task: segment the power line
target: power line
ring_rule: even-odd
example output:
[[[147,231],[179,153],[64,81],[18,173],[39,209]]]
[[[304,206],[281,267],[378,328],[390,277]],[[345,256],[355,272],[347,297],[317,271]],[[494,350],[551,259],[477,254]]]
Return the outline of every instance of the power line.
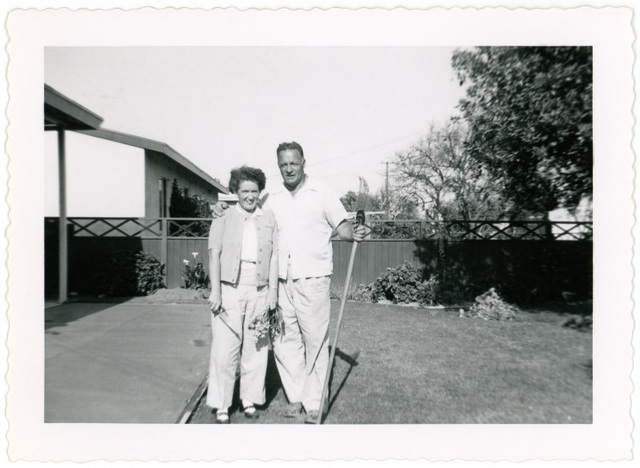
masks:
[[[336,157],[326,160],[315,163],[309,165],[309,167],[314,167],[330,162],[340,159],[348,158],[386,145],[392,143],[406,139],[410,137],[418,135],[424,131],[417,131],[405,136],[384,142],[373,146],[350,153],[346,155]]]

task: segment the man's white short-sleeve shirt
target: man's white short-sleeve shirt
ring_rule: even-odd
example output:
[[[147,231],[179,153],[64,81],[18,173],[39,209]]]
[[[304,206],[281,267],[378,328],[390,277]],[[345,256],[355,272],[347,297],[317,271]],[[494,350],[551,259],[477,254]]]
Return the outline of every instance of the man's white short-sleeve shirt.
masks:
[[[279,239],[279,277],[286,280],[288,267],[293,279],[316,277],[331,275],[333,270],[331,238],[333,230],[343,221],[347,219],[347,212],[337,196],[326,186],[312,179],[307,175],[303,185],[294,196],[283,185],[270,193],[265,204],[275,215]]]

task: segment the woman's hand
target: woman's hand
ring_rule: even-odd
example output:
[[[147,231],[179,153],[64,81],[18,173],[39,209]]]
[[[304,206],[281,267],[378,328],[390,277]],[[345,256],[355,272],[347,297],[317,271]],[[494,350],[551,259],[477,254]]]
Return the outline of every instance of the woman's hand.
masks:
[[[272,310],[276,308],[277,304],[277,288],[271,288],[270,286],[268,293],[267,300],[267,304],[268,310]]]
[[[213,288],[213,289],[209,297],[209,304],[211,309],[213,313],[217,315],[220,312],[222,303],[221,302],[221,292],[219,288]]]

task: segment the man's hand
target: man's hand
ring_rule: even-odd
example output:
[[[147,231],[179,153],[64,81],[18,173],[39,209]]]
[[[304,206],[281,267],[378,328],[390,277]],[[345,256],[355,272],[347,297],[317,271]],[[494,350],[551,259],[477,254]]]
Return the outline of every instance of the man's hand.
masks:
[[[350,222],[345,219],[338,226],[335,231],[341,240],[346,241],[350,241],[361,242],[365,237],[367,233],[366,228],[362,225],[357,224],[354,220]]]
[[[226,208],[227,210],[229,206],[226,202],[217,202],[216,204],[210,205],[211,215],[211,217],[215,219],[224,216]]]
[[[366,230],[364,225],[360,224],[355,224],[354,222],[352,233],[353,241],[357,242],[361,242],[365,238],[366,234]]]

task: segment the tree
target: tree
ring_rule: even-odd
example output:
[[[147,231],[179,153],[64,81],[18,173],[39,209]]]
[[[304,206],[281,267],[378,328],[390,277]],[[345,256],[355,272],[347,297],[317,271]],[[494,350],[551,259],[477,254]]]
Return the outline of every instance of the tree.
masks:
[[[185,196],[184,191],[180,188],[176,179],[173,180],[169,210],[171,218],[209,218],[210,214],[209,201],[205,198],[195,194],[193,197]],[[209,228],[209,222],[179,221],[175,220],[169,225],[169,231],[171,235],[186,235],[190,233],[194,235],[207,235]]]
[[[211,202],[206,198],[196,194],[191,198],[193,205],[194,209],[193,213],[195,213],[193,217],[202,218],[211,218]]]
[[[349,212],[356,212],[358,209],[358,193],[350,190],[343,195],[340,199],[345,208]],[[381,211],[384,209],[383,202],[380,197],[378,192],[373,194],[367,194],[366,205],[366,211]]]
[[[462,85],[466,85],[466,97],[460,101],[459,108],[469,127],[466,145],[469,155],[483,167],[504,190],[516,210],[546,212],[560,206],[570,208],[576,206],[582,196],[591,195],[593,154],[592,143],[592,47],[480,47],[472,50],[458,50],[453,54],[452,65]]]
[[[169,213],[170,217],[175,218],[183,218],[192,217],[191,205],[188,199],[184,196],[183,192],[179,186],[177,181],[178,180],[174,178],[171,191],[169,209]]]
[[[460,122],[451,121],[441,126],[432,125],[424,137],[406,151],[397,153],[393,162],[394,192],[407,199],[414,201],[429,220],[450,220],[454,219],[473,220],[499,217],[505,209],[505,203],[499,188],[484,169],[471,158],[464,145],[466,131]]]
[[[382,210],[388,211],[388,218],[393,220],[398,219],[415,219],[419,218],[416,201],[401,190],[395,183],[391,182],[388,195],[385,189],[381,188],[377,194],[380,200],[381,211]]]
[[[357,210],[357,198],[358,194],[354,191],[350,190],[343,195],[340,200],[345,208],[348,212],[353,212]]]
[[[177,179],[174,179],[172,185],[169,210],[171,218],[209,218],[210,214],[209,201],[204,197],[197,195],[191,197],[185,196],[184,191],[178,184]]]

